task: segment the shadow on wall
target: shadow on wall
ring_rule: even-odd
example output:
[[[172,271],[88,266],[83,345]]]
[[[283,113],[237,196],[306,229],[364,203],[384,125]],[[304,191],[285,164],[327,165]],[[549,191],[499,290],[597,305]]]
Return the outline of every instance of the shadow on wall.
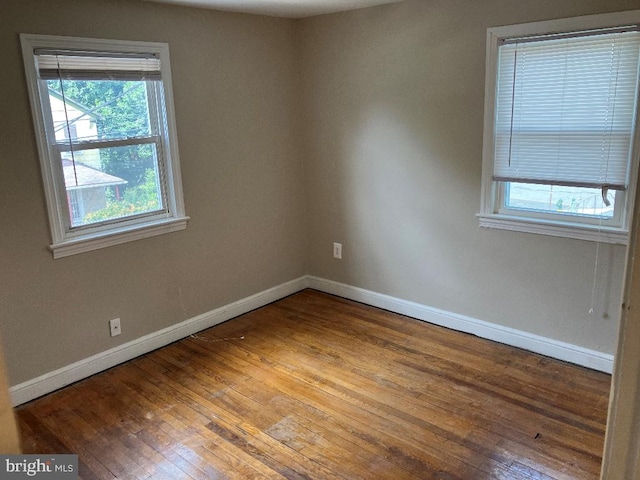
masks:
[[[312,73],[306,86],[308,92],[310,169],[314,246],[325,255],[332,240],[345,242],[342,262],[317,262],[316,273],[345,283],[457,313],[612,353],[619,313],[616,306],[621,291],[624,248],[529,234],[481,229],[475,216],[480,204],[484,99],[485,26],[468,12],[463,15],[449,15],[453,10],[438,5],[438,22],[427,20],[414,1],[390,9],[386,16],[371,12],[353,12],[330,25],[330,29],[307,32]],[[329,42],[313,42],[315,35],[333,39]]]

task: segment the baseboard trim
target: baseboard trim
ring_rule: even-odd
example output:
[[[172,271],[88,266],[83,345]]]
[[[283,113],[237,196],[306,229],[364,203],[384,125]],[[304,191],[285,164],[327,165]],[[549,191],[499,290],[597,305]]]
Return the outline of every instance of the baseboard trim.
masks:
[[[613,355],[607,354],[454,313],[314,276],[303,276],[150,334],[11,387],[10,392],[14,407],[100,372],[233,318],[307,288],[339,296],[455,330],[467,333],[607,373],[611,373],[613,368]]]
[[[312,276],[308,276],[306,280],[307,287],[363,303],[455,330],[467,333],[557,359],[607,373],[612,373],[614,356],[567,343],[529,333],[470,317],[434,308],[356,287]]]
[[[193,334],[278,300],[306,288],[307,277],[301,277],[258,293],[150,334],[131,341],[74,363],[9,388],[13,406],[19,405],[100,372],[164,346]]]

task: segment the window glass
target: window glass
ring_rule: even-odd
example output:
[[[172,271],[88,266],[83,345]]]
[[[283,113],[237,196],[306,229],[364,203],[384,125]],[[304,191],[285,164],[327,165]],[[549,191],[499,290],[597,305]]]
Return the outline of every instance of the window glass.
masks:
[[[68,139],[67,122],[73,131],[70,138],[74,142],[94,140],[108,140],[147,136],[151,135],[146,81],[90,80],[55,80],[46,80],[48,88],[56,140],[63,141]]]
[[[50,104],[55,139],[59,147],[72,228],[160,211],[164,208],[157,151],[157,138],[151,136],[152,126],[157,130],[155,123],[150,119],[147,81],[83,80],[47,80],[48,97]],[[124,141],[128,145],[109,146],[109,141]]]
[[[535,211],[535,212],[582,216],[608,219],[613,217],[615,206],[615,192],[607,192],[608,207],[603,201],[601,189],[578,187],[508,182],[505,188],[505,206],[508,208]]]

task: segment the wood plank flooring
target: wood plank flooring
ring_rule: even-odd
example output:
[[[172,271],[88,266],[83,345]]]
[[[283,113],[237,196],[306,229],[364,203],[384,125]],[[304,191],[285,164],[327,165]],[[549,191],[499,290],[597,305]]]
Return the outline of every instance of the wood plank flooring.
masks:
[[[505,479],[598,479],[601,460],[610,381],[610,376],[310,290],[304,291],[178,342],[17,408],[25,453],[78,453],[81,479],[391,479]]]

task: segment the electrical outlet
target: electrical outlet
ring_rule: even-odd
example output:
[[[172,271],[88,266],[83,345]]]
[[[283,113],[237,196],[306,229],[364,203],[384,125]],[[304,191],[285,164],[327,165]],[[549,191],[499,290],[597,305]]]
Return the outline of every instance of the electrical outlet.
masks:
[[[114,318],[109,321],[110,329],[110,333],[112,337],[113,337],[117,336],[121,334],[121,329],[120,318]]]
[[[342,259],[342,244],[340,243],[334,242],[333,245],[333,257],[337,259]]]

